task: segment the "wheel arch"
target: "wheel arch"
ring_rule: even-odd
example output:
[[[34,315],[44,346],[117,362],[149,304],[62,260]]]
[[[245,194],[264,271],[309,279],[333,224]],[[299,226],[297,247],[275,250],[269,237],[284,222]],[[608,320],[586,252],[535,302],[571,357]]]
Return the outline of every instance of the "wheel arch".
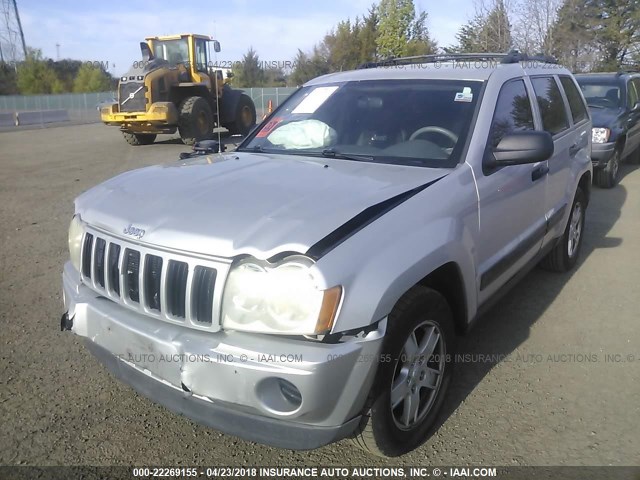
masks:
[[[444,264],[434,270],[419,281],[417,285],[428,287],[440,293],[446,300],[452,311],[456,334],[460,335],[466,332],[468,315],[466,289],[462,275],[461,269],[457,263],[452,261]]]
[[[622,156],[624,152],[625,147],[627,138],[626,132],[619,135],[618,135],[615,141],[615,149],[619,152],[620,156],[620,160],[622,160]]]
[[[170,96],[171,101],[179,108],[182,101],[188,98],[193,96],[202,97],[209,103],[212,108],[212,111],[215,112],[215,105],[211,105],[210,97],[210,93],[205,87],[201,86],[195,86],[191,87],[176,87],[172,88]]]
[[[592,180],[592,176],[590,171],[585,171],[579,179],[578,186],[584,193],[587,205],[589,204],[591,192]]]

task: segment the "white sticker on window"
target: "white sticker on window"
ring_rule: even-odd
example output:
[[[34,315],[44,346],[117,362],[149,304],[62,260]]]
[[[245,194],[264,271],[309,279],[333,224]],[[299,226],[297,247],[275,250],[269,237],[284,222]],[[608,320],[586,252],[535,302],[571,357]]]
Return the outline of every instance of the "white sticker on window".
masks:
[[[455,94],[454,101],[457,102],[472,102],[473,98],[473,94],[470,87],[464,87],[462,92],[459,92]]]
[[[301,101],[299,105],[292,111],[292,114],[312,114],[340,87],[337,86],[331,86],[329,87],[319,87],[310,92],[305,99]]]

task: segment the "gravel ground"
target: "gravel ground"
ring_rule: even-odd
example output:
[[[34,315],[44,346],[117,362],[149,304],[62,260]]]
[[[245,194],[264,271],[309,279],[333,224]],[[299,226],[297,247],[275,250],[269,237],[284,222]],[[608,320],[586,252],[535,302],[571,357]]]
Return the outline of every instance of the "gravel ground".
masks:
[[[66,235],[75,195],[120,172],[151,164],[169,162],[188,149],[173,139],[145,147],[129,147],[116,130],[97,124],[0,133],[0,410],[0,465],[369,465],[640,465],[640,329],[638,323],[640,272],[640,168],[628,165],[623,168],[621,185],[608,191],[593,188],[580,266],[569,276],[534,270],[486,315],[461,342],[461,352],[469,354],[468,362],[459,364],[443,415],[441,428],[419,449],[400,459],[387,460],[370,457],[344,441],[308,453],[282,450],[251,443],[204,428],[151,403],[111,377],[72,334],[59,332],[59,320],[63,310],[61,295],[61,268],[67,257]],[[607,361],[606,354],[621,355],[620,361]]]

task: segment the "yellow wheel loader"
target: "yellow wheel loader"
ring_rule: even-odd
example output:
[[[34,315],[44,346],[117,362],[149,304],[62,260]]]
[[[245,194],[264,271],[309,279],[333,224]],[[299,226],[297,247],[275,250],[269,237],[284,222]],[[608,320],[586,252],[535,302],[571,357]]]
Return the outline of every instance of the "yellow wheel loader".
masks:
[[[233,134],[246,135],[256,124],[256,110],[252,99],[241,90],[232,89],[223,79],[222,71],[213,68],[213,54],[220,51],[220,43],[208,36],[192,34],[145,38],[147,42],[141,42],[142,61],[134,62],[133,67],[119,79],[118,102],[105,105],[100,110],[102,121],[107,125],[120,127],[126,141],[132,145],[142,145],[154,143],[157,134],[172,134],[178,131],[184,144],[191,145],[198,141],[212,138],[214,127],[225,127]]]

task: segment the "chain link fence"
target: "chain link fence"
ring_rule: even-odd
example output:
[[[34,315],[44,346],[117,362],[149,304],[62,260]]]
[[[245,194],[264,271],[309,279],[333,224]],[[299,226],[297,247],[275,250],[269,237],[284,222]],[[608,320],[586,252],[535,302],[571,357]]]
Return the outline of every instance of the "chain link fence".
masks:
[[[0,96],[0,126],[5,129],[23,125],[38,125],[62,123],[93,123],[100,122],[99,106],[103,103],[116,101],[117,96],[116,92],[102,92],[100,93],[57,94],[45,95],[14,95]],[[258,123],[268,111],[270,101],[274,109],[286,98],[295,91],[295,87],[276,87],[272,88],[242,88],[253,99],[256,108]]]
[[[256,107],[257,118],[258,122],[268,113],[269,101],[272,101],[272,108],[274,109],[285,99],[298,89],[295,87],[274,87],[272,88],[246,88],[242,89],[252,98]]]

